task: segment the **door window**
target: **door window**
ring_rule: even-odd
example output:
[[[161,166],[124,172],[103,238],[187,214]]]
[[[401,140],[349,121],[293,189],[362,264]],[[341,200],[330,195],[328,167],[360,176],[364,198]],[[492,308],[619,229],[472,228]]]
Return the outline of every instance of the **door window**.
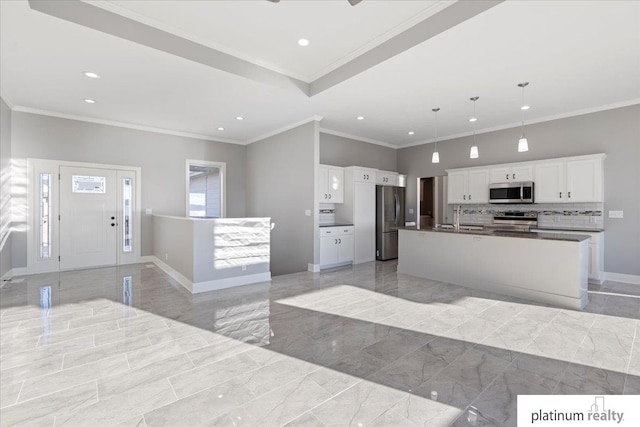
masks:
[[[52,208],[51,203],[51,196],[52,174],[48,173],[41,173],[39,176],[39,200],[40,204],[39,215],[39,259],[49,259],[51,256],[51,238],[52,236],[51,215]]]
[[[123,252],[132,252],[132,234],[133,228],[132,206],[133,202],[132,198],[133,192],[133,179],[129,177],[125,177],[122,182],[123,186],[122,215],[122,232]]]

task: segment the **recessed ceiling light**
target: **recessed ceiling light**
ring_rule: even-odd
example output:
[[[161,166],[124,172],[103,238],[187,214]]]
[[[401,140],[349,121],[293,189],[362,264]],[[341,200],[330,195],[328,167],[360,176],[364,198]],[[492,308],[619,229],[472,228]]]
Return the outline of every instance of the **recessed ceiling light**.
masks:
[[[523,105],[522,107],[521,105],[521,110],[527,110],[531,108],[529,105]]]
[[[408,135],[413,135],[416,133],[414,131],[410,131],[409,130]]]
[[[302,38],[298,40],[298,44],[301,46],[308,46],[309,44],[309,40],[305,38]]]
[[[226,130],[225,129],[224,127],[218,127],[217,130],[222,131]]]
[[[236,116],[236,120],[241,121],[245,119],[241,116]]]
[[[91,104],[95,104],[96,102],[95,100],[91,99],[84,99],[84,102]]]
[[[359,116],[358,115],[357,120],[364,120],[364,117],[363,116]]]
[[[476,122],[478,119],[475,117],[471,117],[470,119],[469,117],[469,122]]]
[[[100,78],[101,77],[97,74],[93,72],[91,72],[87,71],[83,73],[86,77],[96,79]]]

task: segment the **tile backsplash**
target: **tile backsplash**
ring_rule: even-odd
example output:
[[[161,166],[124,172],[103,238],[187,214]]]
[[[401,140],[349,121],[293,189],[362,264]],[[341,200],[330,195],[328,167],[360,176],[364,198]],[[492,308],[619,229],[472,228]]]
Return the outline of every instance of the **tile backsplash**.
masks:
[[[538,227],[559,228],[598,229],[604,229],[603,203],[564,203],[562,204],[507,205],[491,205],[487,204],[479,205],[463,205],[460,222],[466,224],[489,225],[493,223],[493,218],[494,214],[507,211],[526,212],[532,213],[537,215]],[[450,205],[451,210],[456,205]]]

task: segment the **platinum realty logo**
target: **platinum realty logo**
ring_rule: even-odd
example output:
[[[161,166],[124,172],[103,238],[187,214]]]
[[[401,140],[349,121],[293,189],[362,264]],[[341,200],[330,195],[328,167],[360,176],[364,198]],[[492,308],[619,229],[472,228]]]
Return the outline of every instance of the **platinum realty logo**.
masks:
[[[583,427],[594,426],[617,426],[636,427],[640,426],[640,395],[609,395],[605,396],[573,395],[519,395],[517,399],[517,415],[518,427],[534,425],[542,427],[547,426],[579,426]]]

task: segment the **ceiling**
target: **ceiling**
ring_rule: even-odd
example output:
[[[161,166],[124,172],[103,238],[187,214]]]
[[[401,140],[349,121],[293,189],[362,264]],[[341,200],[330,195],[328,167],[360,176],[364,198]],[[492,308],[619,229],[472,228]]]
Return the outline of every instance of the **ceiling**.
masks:
[[[322,129],[398,148],[431,141],[435,130],[432,108],[441,107],[438,133],[443,138],[468,134],[472,131],[468,118],[474,109],[469,97],[477,95],[478,132],[517,126],[521,118],[519,81],[529,81],[525,96],[532,108],[524,114],[528,123],[640,102],[640,1],[557,1],[457,2],[445,1],[365,1],[352,8],[347,1],[284,0],[276,4],[265,1],[164,1],[32,2],[0,1],[0,95],[15,109],[245,144],[320,115]],[[83,71],[97,72],[101,79],[85,78]],[[305,48],[296,43],[301,36],[311,41]],[[96,99],[95,105],[83,102],[84,98]]]

